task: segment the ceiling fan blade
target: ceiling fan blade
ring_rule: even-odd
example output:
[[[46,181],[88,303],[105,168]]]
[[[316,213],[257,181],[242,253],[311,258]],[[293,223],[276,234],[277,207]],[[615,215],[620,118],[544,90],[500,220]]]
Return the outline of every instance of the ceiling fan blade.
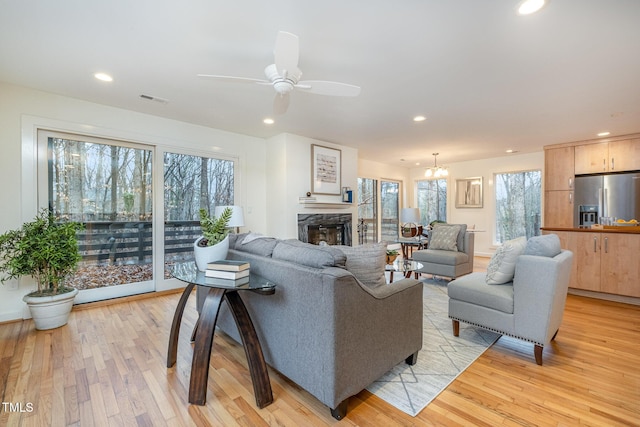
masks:
[[[299,50],[299,40],[297,36],[291,33],[279,31],[276,40],[274,51],[275,64],[280,76],[284,77],[288,74],[299,72],[298,68]]]
[[[333,96],[357,96],[360,94],[361,88],[358,86],[342,83],[329,81],[315,81],[310,80],[306,81],[300,81],[294,87],[309,93]]]
[[[231,76],[213,75],[201,74],[196,75],[201,78],[212,79],[227,82],[236,83],[251,83],[264,84],[271,85],[271,82],[261,79],[248,78]]]
[[[283,114],[287,111],[290,101],[290,97],[288,93],[286,94],[276,94],[274,99],[273,106],[273,110],[274,114],[278,114],[279,115]]]

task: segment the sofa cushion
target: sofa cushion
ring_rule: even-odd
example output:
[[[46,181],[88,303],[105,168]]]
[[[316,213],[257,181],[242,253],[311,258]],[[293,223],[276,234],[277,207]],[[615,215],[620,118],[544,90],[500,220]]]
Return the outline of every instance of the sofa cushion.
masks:
[[[241,234],[230,234],[229,247],[233,249],[267,257],[271,257],[278,240],[272,237],[268,237],[255,233],[245,233]]]
[[[514,309],[513,292],[513,282],[505,283],[504,286],[492,286],[485,283],[485,277],[484,273],[476,272],[461,277],[450,282],[447,287],[448,296],[452,299],[478,305],[510,314],[512,314]]]
[[[561,253],[561,246],[559,237],[555,234],[549,234],[547,235],[535,236],[528,239],[524,252],[525,255],[533,255],[547,257],[554,257]]]
[[[439,224],[432,230],[428,244],[429,249],[439,250],[456,251],[462,246],[458,246],[458,238],[461,229],[460,225]]]
[[[515,273],[515,267],[517,259],[524,251],[527,242],[526,237],[520,237],[515,239],[504,242],[496,251],[492,257],[487,268],[486,283],[491,285],[504,284],[512,281]]]
[[[415,261],[454,266],[469,262],[469,255],[463,252],[456,252],[441,250],[426,249],[413,252],[412,257]]]
[[[340,250],[331,246],[320,246],[302,242],[296,239],[290,239],[286,240],[279,240],[273,249],[272,258],[284,260],[291,262],[316,268],[322,268],[335,266],[340,267],[344,267],[346,262],[346,255]]]
[[[372,288],[386,284],[386,279],[384,274],[386,261],[386,256],[387,242],[381,242],[374,244],[368,244],[356,246],[334,246],[342,251],[346,256],[346,269],[350,272],[362,283]]]

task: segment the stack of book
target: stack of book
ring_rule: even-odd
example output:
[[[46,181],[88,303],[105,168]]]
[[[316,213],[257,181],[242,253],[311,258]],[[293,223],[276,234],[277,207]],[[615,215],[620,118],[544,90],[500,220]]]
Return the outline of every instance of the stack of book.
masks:
[[[233,286],[238,286],[249,283],[250,265],[247,261],[227,260],[220,260],[208,263],[205,272],[206,282],[214,285]]]

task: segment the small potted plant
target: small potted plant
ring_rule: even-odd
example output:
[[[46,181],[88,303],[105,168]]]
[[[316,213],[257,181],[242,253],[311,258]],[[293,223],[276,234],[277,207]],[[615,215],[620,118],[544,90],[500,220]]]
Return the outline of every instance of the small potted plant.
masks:
[[[231,231],[228,224],[233,212],[231,208],[227,207],[222,212],[218,218],[209,215],[205,209],[200,209],[199,213],[201,226],[203,235],[196,240],[194,244],[194,253],[196,265],[200,271],[205,271],[207,263],[226,258],[229,246],[228,235]]]
[[[82,228],[82,224],[75,222],[56,222],[52,213],[46,207],[38,213],[33,221],[24,223],[20,229],[7,231],[0,236],[0,282],[31,275],[37,283],[37,290],[24,296],[23,299],[29,307],[37,329],[42,330],[57,328],[66,324],[76,295],[79,290],[65,285],[65,278],[74,271],[81,257],[78,251],[76,232]]]
[[[399,254],[397,250],[387,250],[386,253],[386,264],[390,265],[391,264],[393,263],[398,256]]]

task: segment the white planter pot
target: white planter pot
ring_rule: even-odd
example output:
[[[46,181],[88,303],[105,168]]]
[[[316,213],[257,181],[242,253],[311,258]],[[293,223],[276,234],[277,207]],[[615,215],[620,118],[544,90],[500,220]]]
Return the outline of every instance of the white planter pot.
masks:
[[[212,246],[203,247],[199,247],[198,243],[203,237],[197,239],[194,244],[194,255],[197,268],[201,271],[205,271],[208,263],[219,260],[226,259],[229,247],[229,238],[227,235],[224,240],[217,244]]]
[[[79,291],[73,288],[74,291],[52,296],[36,297],[25,295],[22,300],[28,305],[37,330],[47,330],[57,328],[67,324],[74,300]]]

